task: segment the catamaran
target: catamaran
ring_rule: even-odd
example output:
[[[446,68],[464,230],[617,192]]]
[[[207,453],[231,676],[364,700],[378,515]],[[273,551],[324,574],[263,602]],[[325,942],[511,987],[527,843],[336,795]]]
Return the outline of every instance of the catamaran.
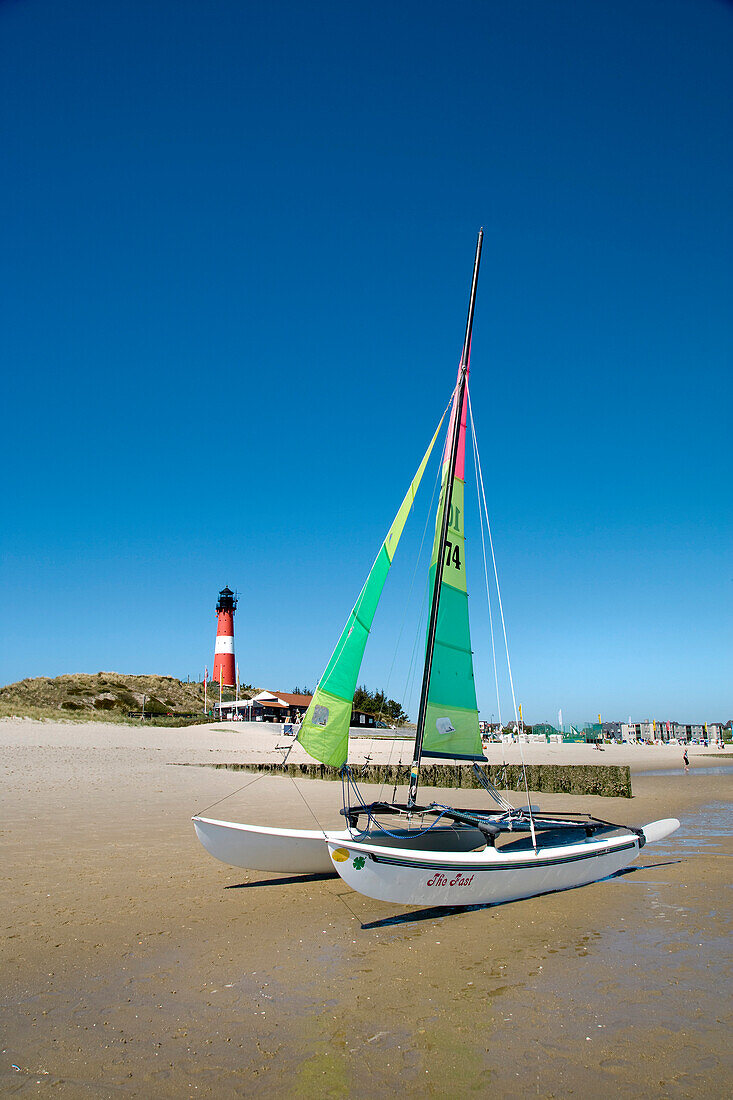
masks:
[[[210,854],[230,865],[289,874],[337,873],[355,891],[379,900],[406,905],[461,905],[503,902],[584,885],[614,874],[632,862],[646,843],[662,839],[679,827],[677,818],[662,819],[640,827],[619,826],[588,814],[543,812],[530,804],[525,770],[527,806],[515,807],[490,781],[479,765],[486,763],[479,724],[470,635],[465,564],[464,507],[466,433],[470,401],[468,387],[471,341],[483,235],[478,231],[464,340],[442,460],[441,481],[429,575],[430,606],[422,681],[408,791],[404,801],[364,802],[347,761],[352,701],[374,615],[411,507],[443,422],[442,417],[387,534],[310,703],[297,738],[311,757],[343,772],[345,828],[297,830],[236,823],[198,815],[193,820],[198,838]],[[453,760],[471,764],[492,805],[477,810],[418,800],[422,760]]]

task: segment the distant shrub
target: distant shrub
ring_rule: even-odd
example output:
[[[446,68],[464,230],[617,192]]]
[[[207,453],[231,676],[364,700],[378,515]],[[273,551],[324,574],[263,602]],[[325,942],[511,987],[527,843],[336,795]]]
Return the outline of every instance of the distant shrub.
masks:
[[[117,698],[117,704],[121,709],[128,710],[136,710],[139,706],[139,702],[133,694],[123,688],[124,689],[116,692]]]
[[[158,714],[165,715],[170,708],[162,703],[160,700],[153,696],[147,696],[145,702],[145,712],[151,714]]]

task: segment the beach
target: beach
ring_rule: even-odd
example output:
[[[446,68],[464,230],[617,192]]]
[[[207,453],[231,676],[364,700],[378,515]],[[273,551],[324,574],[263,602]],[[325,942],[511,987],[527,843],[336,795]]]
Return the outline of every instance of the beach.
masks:
[[[287,826],[336,825],[341,804],[341,784],[253,775],[190,765],[251,762],[304,761],[308,758],[277,731],[239,731],[234,723],[181,729],[7,720],[0,722],[3,913],[0,1094],[71,1097],[156,1096],[370,1097],[391,1095],[466,1096],[490,1090],[501,1096],[728,1096],[733,1075],[729,1050],[731,805],[732,752],[693,746],[689,773],[682,768],[682,747],[524,745],[527,763],[629,764],[634,774],[632,800],[542,795],[543,807],[592,810],[614,821],[637,824],[672,815],[682,819],[681,831],[645,849],[630,870],[612,879],[573,891],[497,906],[455,910],[417,910],[380,903],[351,892],[337,877],[283,877],[227,867],[208,856],[195,839],[190,817],[214,805],[213,816]],[[352,759],[409,760],[409,744],[355,739]],[[490,763],[519,762],[519,746],[491,745]]]

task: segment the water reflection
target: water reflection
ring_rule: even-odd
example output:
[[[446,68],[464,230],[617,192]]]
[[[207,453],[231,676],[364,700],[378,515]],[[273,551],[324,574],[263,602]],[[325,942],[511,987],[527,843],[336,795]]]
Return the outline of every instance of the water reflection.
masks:
[[[680,849],[689,851],[690,847],[705,850],[717,846],[717,839],[728,837],[733,833],[733,803],[725,802],[713,802],[697,808],[693,813],[680,815],[680,828],[663,841],[654,843],[654,855],[665,855],[679,853]]]
[[[648,776],[661,777],[679,777],[683,775],[688,777],[709,776],[724,776],[728,775],[733,776],[733,764],[722,764],[714,766],[693,767],[686,773],[682,764],[676,768],[646,770],[636,774],[640,778]]]

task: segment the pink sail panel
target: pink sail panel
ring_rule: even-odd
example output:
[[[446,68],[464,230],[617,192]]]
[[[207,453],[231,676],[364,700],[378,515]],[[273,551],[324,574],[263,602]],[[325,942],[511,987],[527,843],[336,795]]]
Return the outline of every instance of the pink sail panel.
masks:
[[[458,443],[455,476],[465,482],[465,438],[467,422],[467,390],[464,390],[464,394]],[[443,465],[446,465],[450,457],[450,442],[452,438],[454,420],[456,413],[456,402],[454,398],[443,457]],[[470,347],[465,377],[467,381],[470,369]],[[460,378],[460,364],[457,377]]]

